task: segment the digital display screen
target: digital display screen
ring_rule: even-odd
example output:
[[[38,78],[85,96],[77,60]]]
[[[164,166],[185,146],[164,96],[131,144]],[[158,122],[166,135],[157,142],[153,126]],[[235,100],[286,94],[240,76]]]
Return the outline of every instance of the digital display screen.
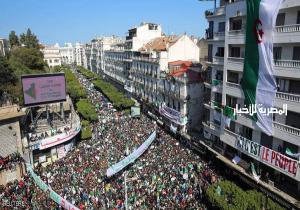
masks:
[[[58,73],[56,74],[48,74],[30,75],[26,75],[21,77],[23,91],[24,101],[24,106],[31,106],[50,103],[58,102],[66,100],[66,86],[65,77],[64,73]]]

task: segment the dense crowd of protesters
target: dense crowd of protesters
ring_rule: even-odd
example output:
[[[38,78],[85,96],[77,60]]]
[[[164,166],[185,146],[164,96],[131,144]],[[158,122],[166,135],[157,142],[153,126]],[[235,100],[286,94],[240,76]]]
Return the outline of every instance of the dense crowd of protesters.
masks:
[[[15,166],[25,161],[23,159],[20,155],[21,154],[17,152],[15,153],[14,153],[6,157],[5,158],[0,156],[0,171],[5,170],[10,170],[14,168],[15,168]]]
[[[219,178],[209,164],[203,161],[189,150],[184,147],[174,138],[164,131],[148,118],[141,114],[140,118],[124,117],[124,113],[116,111],[110,106],[106,98],[90,86],[90,82],[78,74],[80,83],[88,90],[89,98],[96,107],[100,120],[92,125],[93,135],[91,139],[82,141],[63,158],[45,167],[38,165],[34,170],[53,190],[67,200],[81,209],[125,209],[126,202],[125,197],[127,191],[127,209],[206,209],[203,199],[204,191],[209,184],[217,182]],[[46,194],[41,192],[30,177],[24,176],[23,181],[11,183],[0,189],[0,198],[2,202],[22,200],[22,207],[17,209],[55,209],[59,207]],[[112,165],[123,159],[141,145],[153,131],[157,131],[157,137],[145,153],[122,171],[111,177],[106,177],[106,170]],[[127,188],[125,190],[125,176]]]

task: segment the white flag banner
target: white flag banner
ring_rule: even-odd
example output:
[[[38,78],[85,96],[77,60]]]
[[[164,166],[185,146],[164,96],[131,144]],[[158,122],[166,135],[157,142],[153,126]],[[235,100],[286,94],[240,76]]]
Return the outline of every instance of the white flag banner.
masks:
[[[148,138],[139,148],[135,150],[129,155],[125,158],[119,162],[108,168],[106,174],[108,177],[112,176],[120,171],[124,168],[131,163],[132,163],[138,158],[147,150],[151,143],[155,140],[156,136],[156,131],[154,131]]]

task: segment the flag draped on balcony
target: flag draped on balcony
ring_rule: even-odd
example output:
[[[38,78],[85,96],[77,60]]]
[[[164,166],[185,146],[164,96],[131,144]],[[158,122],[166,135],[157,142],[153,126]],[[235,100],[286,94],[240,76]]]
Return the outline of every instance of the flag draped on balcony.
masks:
[[[223,114],[224,124],[227,128],[231,126],[230,125],[231,120],[236,120],[237,118],[236,113],[235,115],[234,110],[233,108],[229,106],[225,106],[223,109]]]
[[[218,87],[221,85],[221,81],[219,80],[213,79],[212,82],[212,91],[215,92],[216,92]]]
[[[245,97],[245,105],[248,106],[251,104],[261,105],[267,109],[273,107],[273,102],[276,92],[276,83],[274,75],[273,60],[273,31],[280,6],[283,0],[251,0],[246,1],[247,7],[246,38],[245,53],[243,77],[241,83]],[[253,117],[258,127],[265,133],[269,135],[273,135],[272,122],[272,114],[264,116],[258,112]]]

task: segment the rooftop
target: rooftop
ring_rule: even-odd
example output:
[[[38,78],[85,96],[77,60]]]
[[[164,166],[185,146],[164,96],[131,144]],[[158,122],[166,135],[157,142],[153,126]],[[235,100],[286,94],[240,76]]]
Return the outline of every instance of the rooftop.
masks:
[[[177,42],[180,37],[180,36],[173,35],[171,36],[165,36],[156,38],[152,40],[139,49],[139,51],[163,51],[167,50],[167,48],[171,46]]]
[[[190,82],[199,81],[201,80],[201,73],[193,70],[191,69],[194,65],[194,63],[190,61],[186,61],[178,60],[179,61],[168,62],[170,71],[169,75],[175,77],[180,77],[184,76],[185,73],[188,78],[188,79]]]

